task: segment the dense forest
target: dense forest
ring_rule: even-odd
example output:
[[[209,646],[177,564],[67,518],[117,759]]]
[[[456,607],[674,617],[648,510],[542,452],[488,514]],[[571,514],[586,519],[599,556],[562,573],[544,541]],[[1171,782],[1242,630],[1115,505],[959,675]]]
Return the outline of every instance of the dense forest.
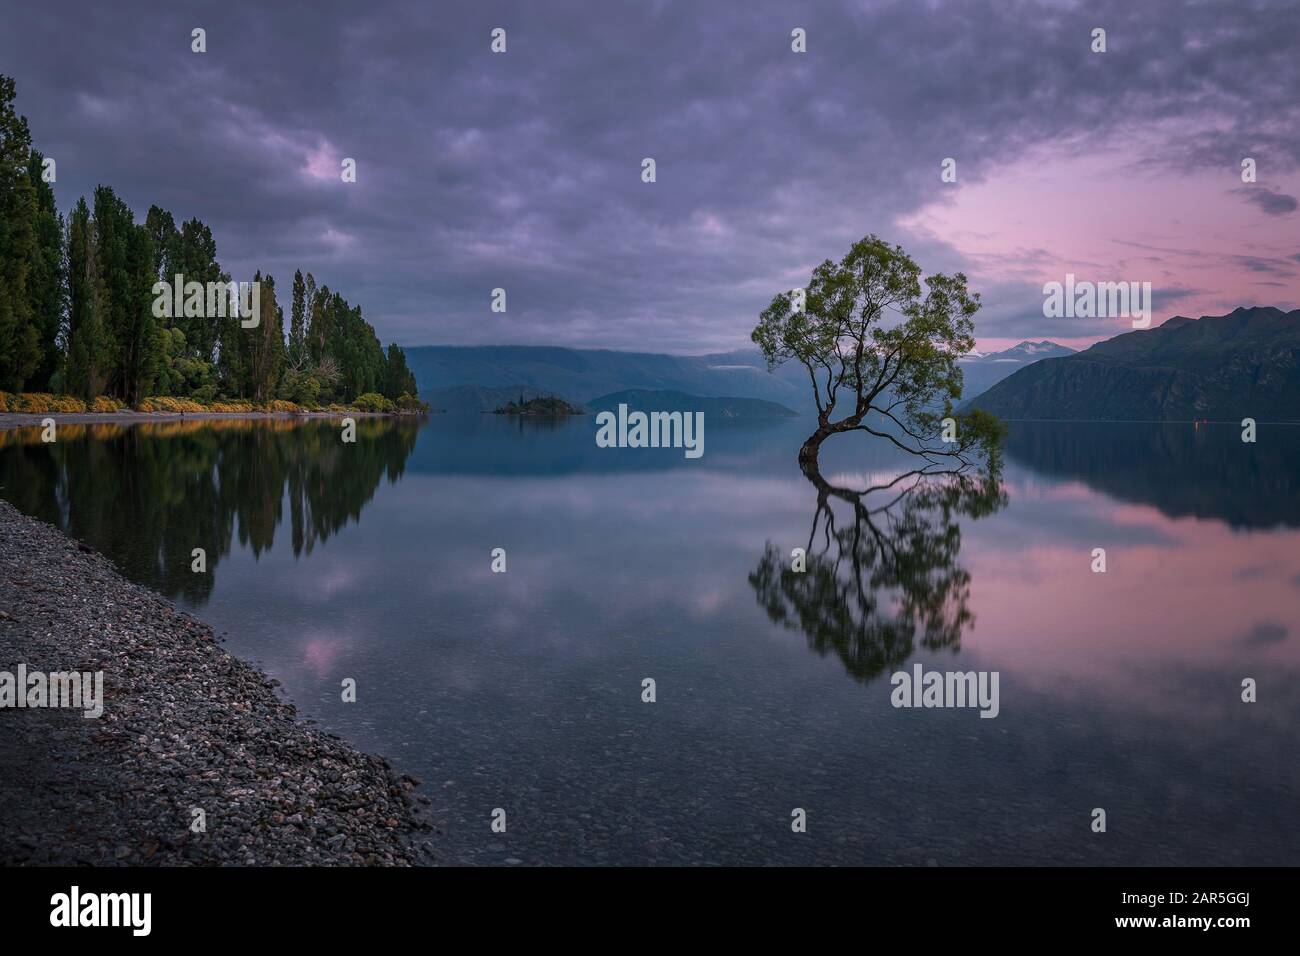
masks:
[[[215,319],[208,310],[159,310],[155,285],[183,274],[185,282],[230,284],[231,278],[221,267],[211,229],[195,217],[178,225],[170,212],[152,205],[142,222],[136,222],[131,208],[107,186],[96,187],[90,202],[81,197],[65,219],[56,206],[46,157],[33,146],[27,120],[15,112],[15,81],[0,74],[0,391],[67,394],[88,401],[102,395],[134,406],[150,396],[176,396],[204,403],[234,399],[264,402],[279,399],[310,407],[378,395],[398,404],[414,406],[417,387],[402,350],[393,344],[385,351],[359,307],[302,271],[295,272],[289,298],[289,328],[274,277],[257,273],[259,322],[244,328],[237,311]]]

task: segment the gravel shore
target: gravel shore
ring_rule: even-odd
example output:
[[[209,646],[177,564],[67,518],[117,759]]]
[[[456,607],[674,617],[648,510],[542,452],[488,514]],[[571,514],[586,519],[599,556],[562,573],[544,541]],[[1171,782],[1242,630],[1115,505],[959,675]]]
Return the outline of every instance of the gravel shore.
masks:
[[[359,753],[338,738],[303,724],[266,675],[222,649],[209,627],[151,591],[124,580],[109,560],[0,500],[0,672],[99,671],[104,675],[104,711],[98,719],[69,708],[0,708],[0,864],[129,865],[415,865],[435,862],[429,844],[435,832],[426,821],[417,779],[395,775],[384,759]],[[196,809],[203,811],[207,832],[193,832]]]

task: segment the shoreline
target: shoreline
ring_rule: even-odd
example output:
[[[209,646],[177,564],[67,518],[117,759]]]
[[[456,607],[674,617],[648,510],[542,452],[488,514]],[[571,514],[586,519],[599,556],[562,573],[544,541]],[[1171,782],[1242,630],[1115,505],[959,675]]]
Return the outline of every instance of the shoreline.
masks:
[[[0,865],[428,865],[435,862],[430,841],[434,834],[416,778],[395,772],[385,758],[361,753],[340,738],[305,724],[292,704],[276,696],[277,681],[222,648],[211,627],[150,590],[126,580],[106,557],[0,499],[0,672],[103,672],[103,716],[87,719],[80,708],[0,708]],[[203,810],[206,832],[192,831],[196,810]]]
[[[53,418],[57,424],[125,424],[159,422],[238,420],[279,420],[365,418],[418,418],[434,412],[380,412],[346,411],[271,412],[259,411],[237,412],[142,412],[131,410],[109,412],[50,412],[46,413],[0,412],[0,429],[40,427],[44,419]]]

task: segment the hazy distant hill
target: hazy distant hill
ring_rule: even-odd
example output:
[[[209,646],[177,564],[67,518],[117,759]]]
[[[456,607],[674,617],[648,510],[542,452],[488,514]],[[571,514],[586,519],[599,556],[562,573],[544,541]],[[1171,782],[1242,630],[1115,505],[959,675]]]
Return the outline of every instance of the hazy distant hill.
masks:
[[[1300,420],[1300,309],[1287,313],[1275,308],[1240,308],[1225,316],[1176,317],[1155,328],[1126,333],[1065,358],[1047,359],[1021,369],[969,403],[1010,419],[1174,420],[1217,419]]]
[[[1075,350],[1050,341],[1029,342],[1025,341],[1004,351],[970,356],[959,361],[963,374],[963,399],[973,398],[1028,365],[1042,360],[1075,354]]]
[[[454,411],[490,410],[509,398],[519,398],[500,391],[525,387],[525,398],[554,394],[576,403],[589,402],[592,398],[623,390],[662,390],[709,397],[751,398],[774,402],[804,414],[816,413],[806,369],[794,360],[769,373],[758,349],[692,356],[528,346],[491,346],[475,347],[423,346],[406,348],[407,362],[419,385],[421,397],[434,407]],[[1070,354],[1070,350],[1050,342],[1024,343],[1006,351],[962,360],[966,398],[978,394],[1030,362],[1056,355]],[[466,388],[488,390],[490,397],[479,396]]]
[[[407,364],[416,377],[422,397],[436,407],[444,407],[436,391],[455,386],[483,387],[488,389],[532,387],[536,394],[555,394],[582,404],[595,397],[627,389],[668,390],[709,397],[725,396],[764,399],[801,411],[813,410],[811,392],[803,366],[783,368],[769,375],[757,349],[712,355],[690,356],[549,347],[503,346],[467,347],[425,346],[406,348]]]
[[[704,397],[666,390],[624,390],[594,399],[587,404],[593,411],[616,410],[620,404],[626,404],[630,411],[663,411],[704,412],[707,418],[752,419],[788,418],[798,416],[797,412],[781,404],[758,399],[735,397]]]

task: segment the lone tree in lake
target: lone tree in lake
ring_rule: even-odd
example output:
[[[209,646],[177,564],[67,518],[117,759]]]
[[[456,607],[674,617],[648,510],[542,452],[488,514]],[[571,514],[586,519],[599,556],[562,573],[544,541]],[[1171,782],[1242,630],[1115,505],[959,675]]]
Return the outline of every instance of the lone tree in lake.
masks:
[[[805,474],[817,475],[819,447],[831,435],[860,431],[887,440],[922,459],[917,471],[928,474],[957,473],[981,458],[990,468],[996,466],[1004,425],[984,411],[954,412],[954,403],[961,395],[962,373],[957,361],[974,348],[972,317],[979,308],[979,295],[968,291],[963,273],[925,277],[926,293],[921,292],[921,269],[905,251],[870,235],[856,243],[838,264],[828,259],[814,270],[806,290],[776,294],[751,335],[772,369],[793,357],[806,367],[818,410],[818,427],[799,450],[798,461]]]

